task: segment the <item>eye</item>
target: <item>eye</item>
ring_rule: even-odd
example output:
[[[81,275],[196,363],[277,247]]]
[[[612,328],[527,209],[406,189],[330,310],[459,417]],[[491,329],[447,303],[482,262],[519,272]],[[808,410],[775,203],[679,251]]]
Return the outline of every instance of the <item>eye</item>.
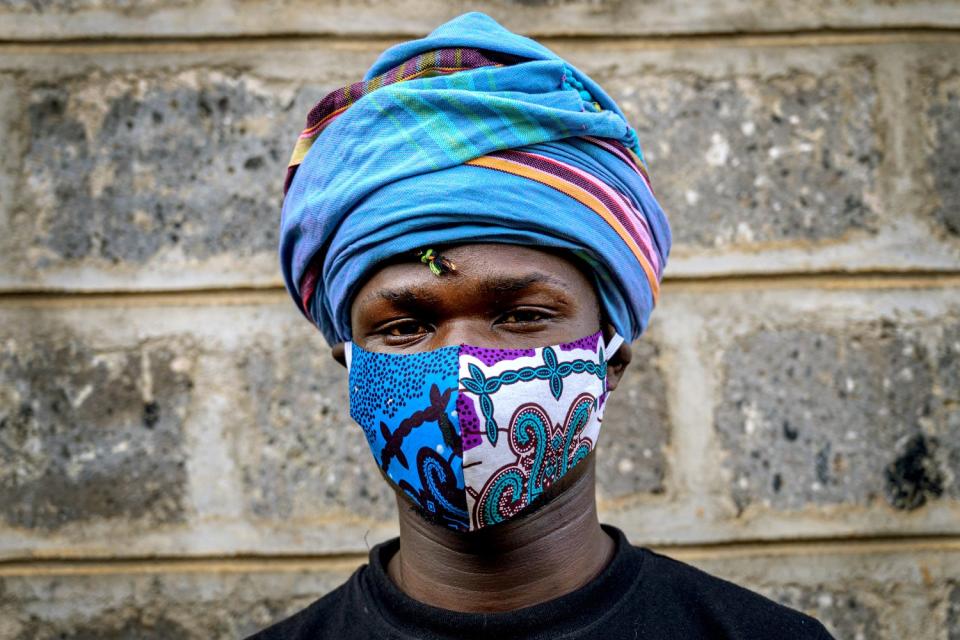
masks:
[[[501,315],[501,322],[512,324],[530,324],[544,321],[548,318],[544,312],[534,309],[516,309]]]
[[[385,326],[379,332],[388,337],[411,337],[421,335],[428,332],[428,327],[424,323],[410,319],[395,322]]]

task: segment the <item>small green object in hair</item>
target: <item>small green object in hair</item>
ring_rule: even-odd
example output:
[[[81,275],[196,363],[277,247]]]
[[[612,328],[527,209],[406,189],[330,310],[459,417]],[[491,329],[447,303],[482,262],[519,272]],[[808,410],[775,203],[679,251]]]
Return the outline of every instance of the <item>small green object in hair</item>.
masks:
[[[417,255],[423,263],[428,265],[431,271],[434,275],[439,276],[446,271],[456,271],[456,266],[448,259],[434,252],[433,248],[429,248],[425,251],[418,251]]]

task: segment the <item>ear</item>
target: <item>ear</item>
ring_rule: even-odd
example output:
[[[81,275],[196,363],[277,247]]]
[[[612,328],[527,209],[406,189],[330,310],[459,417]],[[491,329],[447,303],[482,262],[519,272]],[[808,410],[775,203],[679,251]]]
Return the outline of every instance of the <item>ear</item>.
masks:
[[[615,389],[619,383],[622,377],[624,372],[632,359],[632,351],[631,344],[625,339],[615,354],[608,360],[607,379],[607,390],[611,391]],[[604,335],[605,341],[609,341],[615,332],[613,325],[609,323],[605,323],[604,330]]]
[[[334,359],[338,362],[346,369],[345,348],[345,342],[340,342],[331,347],[331,354]]]

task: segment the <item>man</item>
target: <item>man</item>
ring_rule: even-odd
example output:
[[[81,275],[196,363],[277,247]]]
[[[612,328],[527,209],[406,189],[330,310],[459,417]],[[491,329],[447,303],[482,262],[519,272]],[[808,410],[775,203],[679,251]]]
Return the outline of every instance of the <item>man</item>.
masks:
[[[351,415],[362,429],[381,474],[398,495],[400,537],[371,549],[369,561],[342,586],[255,638],[830,638],[818,621],[686,565],[630,544],[621,531],[597,521],[594,453],[607,395],[615,390],[631,358],[630,342],[642,334],[655,301],[671,242],[668,223],[650,188],[635,134],[614,102],[592,80],[542,46],[508,31],[482,13],[468,13],[440,27],[425,38],[387,49],[360,82],[326,96],[312,111],[294,152],[285,187],[280,253],[286,283],[303,313],[319,327],[348,373]]]

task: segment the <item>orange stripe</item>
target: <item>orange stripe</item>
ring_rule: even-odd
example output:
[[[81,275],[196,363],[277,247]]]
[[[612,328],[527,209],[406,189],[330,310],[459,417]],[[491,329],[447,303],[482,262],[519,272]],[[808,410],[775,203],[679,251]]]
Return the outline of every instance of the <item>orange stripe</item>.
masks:
[[[547,173],[528,166],[499,158],[487,156],[482,156],[466,162],[465,164],[494,169],[521,176],[550,186],[575,199],[596,212],[610,225],[627,244],[641,265],[649,282],[655,303],[659,296],[659,283],[653,270],[640,248],[620,222],[611,214],[600,200],[582,188]]]
[[[309,135],[322,126],[332,118],[346,110],[351,105],[345,105],[325,115],[318,123],[300,133],[300,138],[309,137]]]

